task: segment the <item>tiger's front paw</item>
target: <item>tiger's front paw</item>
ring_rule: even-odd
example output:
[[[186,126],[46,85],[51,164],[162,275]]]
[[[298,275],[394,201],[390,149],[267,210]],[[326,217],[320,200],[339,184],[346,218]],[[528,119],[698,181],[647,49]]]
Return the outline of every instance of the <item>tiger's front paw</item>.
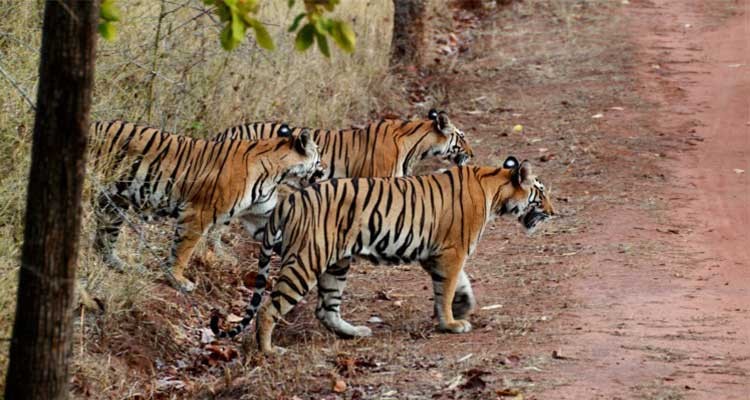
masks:
[[[278,346],[273,346],[269,348],[262,349],[263,354],[266,356],[280,356],[284,355],[288,351],[286,348]]]
[[[440,327],[443,330],[452,333],[465,333],[471,331],[472,327],[468,320],[454,320],[453,322],[447,323],[441,322]]]
[[[188,279],[183,276],[173,275],[173,283],[176,287],[178,289],[185,292],[190,292],[195,289],[196,285]]]
[[[452,309],[454,318],[461,319],[465,318],[471,313],[475,306],[475,301],[471,293],[456,293],[452,306]]]
[[[112,269],[117,272],[121,273],[125,271],[126,264],[120,257],[114,254],[110,254],[105,257],[105,264]]]
[[[355,326],[354,329],[353,336],[356,337],[367,337],[372,336],[372,331],[369,327],[365,326]]]

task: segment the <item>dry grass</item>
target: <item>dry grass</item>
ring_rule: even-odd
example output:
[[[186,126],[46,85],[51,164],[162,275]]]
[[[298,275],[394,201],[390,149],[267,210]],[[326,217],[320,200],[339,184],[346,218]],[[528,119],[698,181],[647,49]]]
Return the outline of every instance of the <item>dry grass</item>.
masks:
[[[293,49],[293,36],[285,29],[300,9],[288,10],[286,2],[266,1],[260,14],[279,47],[273,53],[260,50],[251,38],[236,51],[228,54],[219,46],[217,19],[195,0],[138,1],[122,0],[124,21],[119,24],[116,42],[99,41],[92,119],[142,121],[172,131],[204,138],[237,123],[265,120],[283,120],[293,124],[334,128],[364,121],[386,109],[401,109],[401,88],[387,70],[393,2],[382,0],[342,4],[336,14],[351,22],[357,36],[357,50],[351,57],[335,49],[329,61],[314,50],[301,54]],[[86,188],[86,203],[78,274],[81,287],[107,307],[104,313],[76,310],[84,325],[76,327],[74,363],[76,389],[89,388],[96,397],[124,398],[139,393],[148,397],[154,395],[153,370],[170,355],[188,350],[196,326],[202,326],[210,299],[199,295],[192,301],[164,289],[157,263],[167,255],[172,224],[145,225],[132,215],[133,227],[125,227],[120,243],[127,261],[136,268],[124,274],[113,274],[89,251],[94,225],[88,201],[96,183],[90,179]],[[0,338],[10,338],[14,310],[19,251],[23,232],[23,216],[33,114],[27,99],[35,101],[43,2],[5,3],[0,11],[0,118],[0,167],[4,172],[0,180]],[[7,359],[7,340],[0,350],[0,373],[3,377]],[[211,277],[204,270],[195,274],[205,284]],[[174,324],[182,318],[186,323],[180,327]],[[196,308],[195,303],[202,302],[206,307]]]
[[[243,277],[256,263],[251,249],[238,234],[233,242],[239,264],[199,248],[189,270],[199,283],[196,293],[184,297],[165,285],[157,265],[168,249],[169,225],[144,225],[133,216],[136,229],[126,226],[120,252],[135,269],[116,275],[101,265],[88,250],[93,227],[91,215],[86,215],[79,272],[82,288],[106,305],[105,312],[77,311],[73,378],[75,397],[112,398],[179,398],[198,393],[197,398],[252,399],[281,398],[292,393],[307,398],[331,398],[331,377],[343,374],[337,369],[339,356],[367,361],[348,381],[347,398],[404,398],[453,393],[447,388],[471,368],[503,370],[501,387],[534,387],[527,368],[543,369],[550,358],[521,357],[522,371],[501,363],[522,342],[543,346],[540,330],[562,310],[537,301],[541,298],[560,298],[556,284],[567,272],[549,265],[563,263],[561,254],[582,251],[564,240],[585,227],[578,213],[596,201],[593,194],[579,195],[580,203],[562,207],[566,226],[554,232],[562,237],[556,246],[547,235],[516,241],[514,227],[488,230],[469,271],[482,291],[480,305],[503,303],[501,310],[481,312],[471,318],[477,329],[468,340],[435,333],[428,277],[418,268],[383,269],[360,263],[352,270],[343,314],[359,325],[376,315],[385,322],[373,326],[374,338],[349,341],[336,340],[319,325],[311,311],[314,294],[279,327],[274,340],[292,351],[283,358],[258,357],[250,333],[232,362],[212,362],[211,352],[198,343],[212,306],[239,314],[244,306]],[[330,63],[316,53],[300,55],[291,51],[291,39],[281,26],[272,30],[281,49],[268,54],[249,44],[230,55],[218,48],[218,29],[207,16],[198,17],[200,3],[165,1],[166,16],[162,21],[163,36],[155,53],[153,44],[161,3],[129,1],[117,43],[100,43],[94,118],[144,120],[168,129],[202,136],[242,121],[277,119],[314,126],[339,126],[362,121],[380,110],[397,110],[404,93],[385,71],[390,32],[391,1],[344,2],[341,12],[355,18],[358,52],[352,59],[337,52]],[[576,159],[576,169],[569,175],[547,173],[555,185],[588,178],[596,159],[590,138],[598,136],[588,107],[612,106],[613,99],[628,101],[619,91],[627,86],[621,70],[627,42],[601,43],[602,29],[611,28],[612,1],[525,0],[498,9],[500,25],[477,27],[468,53],[446,57],[423,82],[424,102],[443,106],[467,121],[481,163],[496,163],[511,151],[538,158],[537,138],[559,156],[543,169],[563,172],[569,166],[561,160]],[[0,327],[8,337],[13,307],[29,142],[32,114],[17,91],[0,78],[0,88],[11,95],[0,98],[0,154],[5,173],[0,190],[0,251],[0,290]],[[34,93],[40,10],[16,5],[0,21],[0,63],[27,92]],[[289,21],[286,6],[267,3],[263,21]],[[452,28],[463,23],[444,9],[437,8],[439,24]],[[525,125],[525,135],[508,135],[516,122]],[[596,84],[610,88],[592,96]],[[383,290],[393,299],[381,300]]]

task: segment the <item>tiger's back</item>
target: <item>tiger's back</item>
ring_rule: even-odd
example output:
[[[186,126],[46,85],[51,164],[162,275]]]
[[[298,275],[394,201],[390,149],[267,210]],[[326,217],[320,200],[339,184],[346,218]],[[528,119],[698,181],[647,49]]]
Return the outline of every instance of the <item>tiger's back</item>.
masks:
[[[214,224],[227,222],[236,215],[257,215],[262,222],[276,205],[278,183],[288,178],[302,177],[306,180],[313,171],[319,169],[320,161],[316,146],[306,132],[297,137],[282,137],[259,141],[238,140],[212,141],[171,134],[140,124],[116,121],[93,123],[91,128],[93,164],[111,175],[105,184],[101,185],[95,206],[99,222],[95,245],[108,263],[118,269],[123,268],[123,264],[113,249],[126,211],[131,207],[142,213],[173,216],[178,219],[175,242],[168,264],[173,266],[174,277],[183,288],[190,289],[192,284],[181,274],[195,245],[206,230]]]
[[[366,257],[376,263],[399,264],[408,263],[428,257],[437,250],[437,239],[455,235],[467,251],[473,251],[471,244],[475,242],[482,229],[488,207],[477,176],[488,173],[476,167],[451,168],[442,174],[396,178],[381,178],[337,179],[321,182],[292,194],[277,207],[268,227],[267,234],[271,240],[281,240],[284,254],[301,250],[293,246],[318,246],[326,251],[317,252],[314,264],[326,266],[337,260],[357,255]]]
[[[363,128],[335,130],[314,129],[311,134],[319,147],[323,161],[328,167],[324,179],[351,177],[384,177],[409,175],[415,164],[420,160],[430,157],[442,157],[450,159],[458,165],[463,165],[473,156],[473,152],[462,131],[454,126],[445,113],[432,110],[427,119],[405,120],[390,119],[372,123]],[[233,127],[216,135],[215,140],[240,139],[257,139],[296,134],[304,128],[291,128],[282,123],[253,123]]]
[[[377,263],[389,264],[418,262],[432,276],[436,309],[441,328],[454,332],[466,332],[472,327],[463,318],[474,305],[470,282],[463,271],[463,264],[473,252],[487,222],[496,215],[510,215],[517,218],[528,230],[554,212],[541,186],[530,173],[530,165],[506,162],[514,168],[474,167],[453,167],[440,174],[398,178],[336,179],[319,183],[289,196],[276,208],[266,228],[254,294],[246,310],[246,317],[231,331],[220,333],[216,319],[212,320],[211,328],[221,336],[235,336],[248,324],[260,306],[269,271],[271,253],[275,250],[281,254],[282,268],[269,303],[263,306],[259,315],[259,344],[264,352],[271,351],[270,336],[277,319],[290,310],[314,284],[318,284],[318,306],[315,313],[327,328],[344,337],[369,335],[369,328],[352,326],[341,318],[339,307],[347,273],[353,256],[363,256]]]

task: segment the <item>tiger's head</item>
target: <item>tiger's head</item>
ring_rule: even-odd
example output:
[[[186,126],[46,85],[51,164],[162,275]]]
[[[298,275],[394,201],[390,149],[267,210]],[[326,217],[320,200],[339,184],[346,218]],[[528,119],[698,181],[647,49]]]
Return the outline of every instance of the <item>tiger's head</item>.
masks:
[[[527,161],[519,162],[515,157],[511,156],[504,161],[502,173],[507,177],[508,181],[501,189],[500,200],[496,207],[496,214],[514,217],[521,223],[529,234],[533,232],[539,224],[555,214],[554,208],[548,193],[544,186],[533,173],[531,164]]]
[[[471,147],[466,140],[464,133],[451,122],[446,112],[431,109],[428,114],[428,119],[432,121],[434,142],[427,152],[422,155],[422,159],[428,156],[437,156],[451,161],[460,166],[466,165],[473,155]]]
[[[326,169],[325,165],[322,163],[319,150],[317,145],[308,129],[304,129],[297,135],[291,135],[289,140],[293,150],[288,154],[290,167],[285,172],[282,181],[290,186],[299,189],[322,178]]]

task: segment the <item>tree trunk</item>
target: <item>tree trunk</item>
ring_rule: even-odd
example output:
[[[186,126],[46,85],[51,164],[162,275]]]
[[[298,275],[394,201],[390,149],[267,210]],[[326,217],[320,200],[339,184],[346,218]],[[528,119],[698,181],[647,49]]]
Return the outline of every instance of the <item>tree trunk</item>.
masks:
[[[425,16],[427,0],[394,0],[394,22],[391,49],[391,65],[406,64],[414,64],[419,67],[422,63],[422,58],[420,52],[423,45],[425,25]]]
[[[98,2],[74,0],[47,1],[45,6],[38,90],[26,211],[24,239],[17,297],[16,315],[10,351],[10,362],[6,380],[5,399],[62,399],[68,397],[68,365],[71,346],[73,295],[80,226],[81,204],[94,67]]]

